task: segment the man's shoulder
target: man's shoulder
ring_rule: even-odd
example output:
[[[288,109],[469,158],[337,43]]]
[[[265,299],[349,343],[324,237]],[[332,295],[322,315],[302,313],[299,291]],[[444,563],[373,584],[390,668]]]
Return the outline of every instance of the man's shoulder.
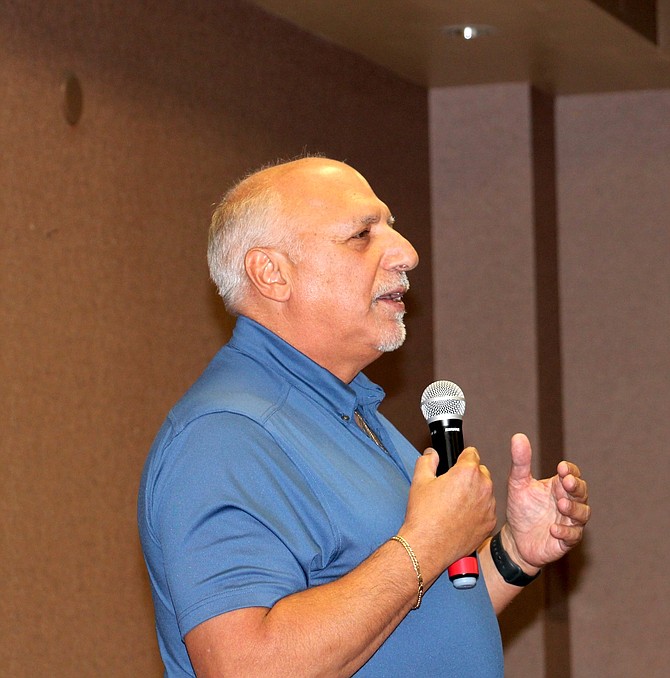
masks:
[[[251,356],[239,352],[229,346],[224,346],[216,355],[202,374],[171,410],[170,417],[173,428],[182,429],[195,420],[208,414],[225,413],[241,415],[257,421],[262,421],[270,415],[285,398],[290,387],[288,383],[277,376],[274,372]]]

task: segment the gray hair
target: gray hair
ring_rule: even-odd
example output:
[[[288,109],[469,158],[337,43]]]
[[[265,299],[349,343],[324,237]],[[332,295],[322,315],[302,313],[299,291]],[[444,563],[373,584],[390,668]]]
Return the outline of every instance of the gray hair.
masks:
[[[228,191],[214,210],[209,231],[208,251],[207,255],[210,274],[227,309],[233,315],[239,314],[244,300],[250,289],[250,284],[245,271],[245,256],[253,247],[271,247],[281,250],[294,261],[299,257],[300,244],[292,229],[282,228],[282,202],[280,193],[255,173],[239,182]]]

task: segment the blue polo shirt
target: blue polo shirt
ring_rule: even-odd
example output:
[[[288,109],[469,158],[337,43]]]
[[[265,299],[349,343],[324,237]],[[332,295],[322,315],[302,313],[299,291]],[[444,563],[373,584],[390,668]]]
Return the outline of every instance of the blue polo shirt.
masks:
[[[220,350],[201,377],[170,412],[153,444],[142,476],[138,507],[139,530],[151,582],[160,650],[168,676],[194,676],[182,639],[188,631],[211,617],[248,606],[272,607],[279,599],[312,586],[333,581],[355,568],[402,526],[417,451],[377,410],[385,393],[361,373],[348,385],[252,320],[240,316],[230,342]],[[427,591],[420,609],[409,614],[356,676],[503,676],[500,630],[482,577],[471,591],[455,590],[445,574]],[[359,410],[384,447],[379,447],[355,424],[354,411]]]

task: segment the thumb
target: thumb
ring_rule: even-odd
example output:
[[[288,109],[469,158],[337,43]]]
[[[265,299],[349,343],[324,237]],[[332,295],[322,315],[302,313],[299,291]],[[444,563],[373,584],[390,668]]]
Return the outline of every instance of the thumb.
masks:
[[[414,473],[414,479],[421,480],[430,480],[435,478],[439,462],[439,456],[436,450],[432,448],[427,448],[421,456],[416,461]]]
[[[513,436],[511,440],[511,467],[509,477],[509,481],[522,481],[531,478],[531,471],[532,449],[529,441],[526,435],[519,433]]]

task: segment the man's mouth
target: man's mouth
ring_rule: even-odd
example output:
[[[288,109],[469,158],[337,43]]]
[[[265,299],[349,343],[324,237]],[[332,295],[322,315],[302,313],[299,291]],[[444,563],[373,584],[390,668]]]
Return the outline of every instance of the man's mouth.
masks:
[[[400,278],[391,283],[381,287],[378,291],[374,298],[374,303],[383,302],[394,305],[400,310],[404,310],[404,306],[403,297],[409,289],[409,282],[407,276],[403,273]]]
[[[376,297],[376,301],[380,301],[401,302],[403,301],[404,290],[400,291],[395,291],[383,294]]]

